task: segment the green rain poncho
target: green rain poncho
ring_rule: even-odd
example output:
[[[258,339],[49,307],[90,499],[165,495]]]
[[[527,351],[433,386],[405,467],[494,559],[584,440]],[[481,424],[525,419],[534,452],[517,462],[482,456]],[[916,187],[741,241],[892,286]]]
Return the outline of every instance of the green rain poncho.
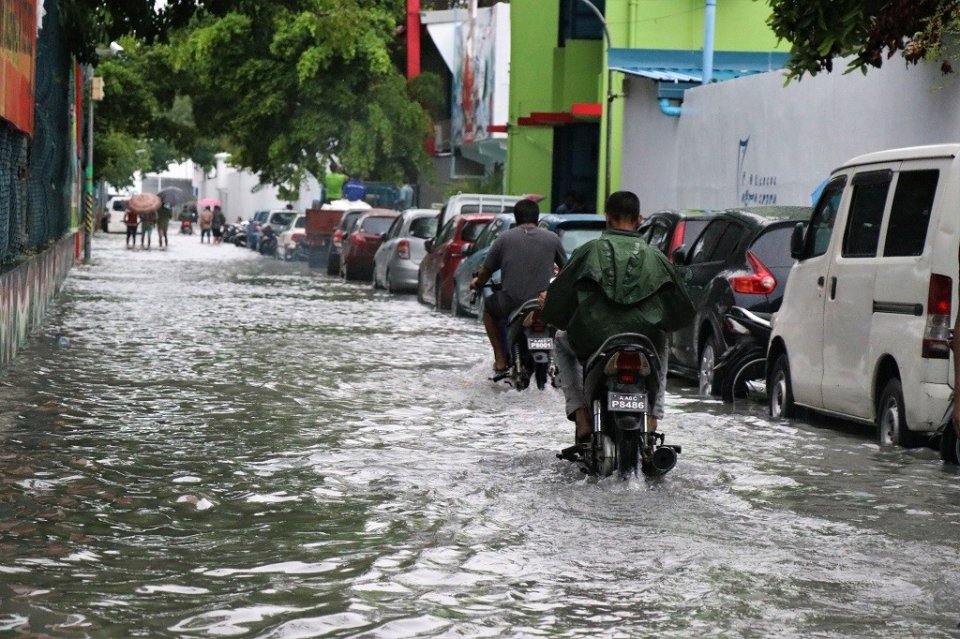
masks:
[[[568,263],[548,289],[544,313],[545,320],[558,328],[566,330],[578,357],[583,361],[599,348],[605,339],[616,333],[637,332],[648,336],[660,352],[665,348],[666,333],[686,326],[694,320],[695,311],[679,272],[659,250],[651,247],[636,233],[607,229],[599,238],[584,245],[575,252]]]

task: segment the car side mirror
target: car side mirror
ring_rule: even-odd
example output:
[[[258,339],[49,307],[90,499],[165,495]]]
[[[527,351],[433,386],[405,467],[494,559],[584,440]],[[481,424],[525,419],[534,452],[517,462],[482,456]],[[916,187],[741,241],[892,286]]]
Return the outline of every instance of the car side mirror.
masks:
[[[382,242],[386,240],[387,238],[387,233],[381,233],[380,236],[380,241]]]
[[[687,250],[685,245],[680,245],[672,254],[670,258],[674,264],[679,265],[685,264],[687,260]]]
[[[432,238],[426,240],[424,245],[427,252],[431,252],[434,246],[434,241]]]
[[[800,259],[803,253],[805,231],[805,227],[802,223],[798,223],[794,228],[791,237],[790,245],[791,257],[794,259]]]
[[[464,247],[462,253],[464,257],[471,255],[474,251],[474,244],[469,244]]]

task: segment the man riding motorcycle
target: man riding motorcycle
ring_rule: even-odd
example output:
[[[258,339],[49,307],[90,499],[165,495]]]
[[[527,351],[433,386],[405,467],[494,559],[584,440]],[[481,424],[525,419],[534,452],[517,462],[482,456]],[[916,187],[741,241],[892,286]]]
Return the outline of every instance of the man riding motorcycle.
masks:
[[[660,251],[649,246],[636,231],[639,220],[639,200],[633,192],[621,191],[610,194],[605,206],[607,228],[599,238],[590,241],[575,251],[570,261],[548,288],[544,300],[543,319],[558,328],[554,345],[568,419],[576,423],[575,446],[564,450],[563,454],[569,456],[584,442],[589,441],[593,427],[583,388],[582,365],[610,336],[620,333],[642,333],[651,339],[662,361],[659,388],[650,417],[651,430],[655,430],[663,411],[667,364],[666,334],[692,322],[695,311],[679,273]]]
[[[548,230],[537,227],[539,216],[539,207],[533,200],[525,199],[514,204],[515,227],[501,234],[493,243],[478,274],[471,281],[470,288],[476,290],[483,286],[497,270],[501,270],[501,290],[495,292],[484,302],[483,323],[494,353],[494,382],[507,375],[509,362],[502,336],[500,324],[525,302],[539,296],[547,287],[554,272],[554,264],[562,268],[566,261],[566,254],[558,235]]]

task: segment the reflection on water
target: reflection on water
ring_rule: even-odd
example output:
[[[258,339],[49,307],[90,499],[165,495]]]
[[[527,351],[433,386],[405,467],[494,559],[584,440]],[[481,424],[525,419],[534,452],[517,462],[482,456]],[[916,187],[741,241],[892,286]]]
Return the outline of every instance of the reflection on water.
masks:
[[[674,384],[663,428],[685,450],[675,471],[662,481],[595,481],[553,456],[571,435],[556,390],[509,392],[485,382],[490,364],[478,325],[431,312],[408,297],[394,297],[229,246],[201,246],[196,238],[174,237],[169,251],[125,251],[118,236],[95,239],[93,265],[76,267],[46,329],[0,377],[0,631],[63,637],[140,636],[316,637],[499,636],[828,637],[953,636],[960,612],[956,603],[960,484],[929,450],[880,452],[866,430],[768,421],[757,405],[735,413],[719,403],[697,400],[691,388]]]

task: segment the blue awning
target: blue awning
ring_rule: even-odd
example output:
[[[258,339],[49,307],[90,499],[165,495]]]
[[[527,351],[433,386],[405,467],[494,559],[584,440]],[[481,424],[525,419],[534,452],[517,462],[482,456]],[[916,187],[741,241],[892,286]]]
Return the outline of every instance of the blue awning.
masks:
[[[701,83],[703,75],[703,51],[692,50],[630,49],[612,48],[609,51],[609,66],[611,70],[648,78],[661,82]],[[782,69],[789,58],[789,54],[774,52],[743,52],[717,51],[714,55],[713,77],[715,81],[722,81],[744,76]]]

